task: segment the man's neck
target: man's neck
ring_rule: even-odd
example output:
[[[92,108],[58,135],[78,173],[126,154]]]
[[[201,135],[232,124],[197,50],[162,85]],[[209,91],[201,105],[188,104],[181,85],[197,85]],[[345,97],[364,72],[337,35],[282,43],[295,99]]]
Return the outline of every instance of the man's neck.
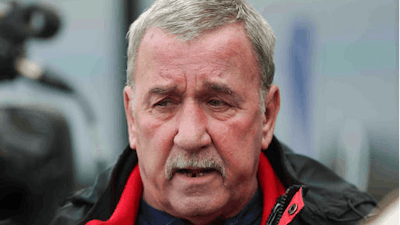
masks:
[[[240,224],[245,225],[256,224],[260,224],[262,215],[263,205],[262,194],[260,189],[258,189],[251,199],[249,203],[235,216],[227,219],[222,217],[219,217],[211,222],[206,224],[218,225],[231,224]],[[152,207],[148,204],[142,199],[140,205],[138,216],[138,218],[135,224],[144,225],[169,224],[186,225],[191,225],[195,223],[189,221],[174,217],[162,211],[156,209]]]

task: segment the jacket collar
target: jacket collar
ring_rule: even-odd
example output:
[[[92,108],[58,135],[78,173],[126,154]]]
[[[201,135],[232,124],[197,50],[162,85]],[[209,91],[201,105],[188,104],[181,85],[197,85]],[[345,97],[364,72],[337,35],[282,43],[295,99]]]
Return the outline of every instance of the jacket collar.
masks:
[[[331,171],[319,163],[304,156],[293,153],[289,148],[282,144],[274,137],[268,149],[262,152],[266,157],[270,163],[270,165],[285,189],[292,186],[305,185],[308,191],[307,195],[304,199],[305,206],[300,215],[301,219],[310,224],[336,224],[337,222],[356,221],[373,210],[377,203],[369,194],[359,191],[352,185],[340,178]],[[90,202],[93,205],[90,210],[80,224],[83,225],[89,221],[95,219],[105,221],[109,219],[115,210],[128,179],[133,169],[138,163],[136,152],[128,147],[121,155],[116,165],[111,173],[107,173],[106,179],[108,184],[106,188],[95,188],[90,192],[94,193]],[[357,208],[357,212],[353,210]]]

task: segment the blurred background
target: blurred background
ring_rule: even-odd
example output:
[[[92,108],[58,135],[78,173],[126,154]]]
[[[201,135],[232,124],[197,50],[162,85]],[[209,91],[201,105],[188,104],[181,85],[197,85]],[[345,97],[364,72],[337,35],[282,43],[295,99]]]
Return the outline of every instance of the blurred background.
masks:
[[[128,143],[122,93],[125,84],[126,58],[126,33],[130,24],[144,10],[152,4],[152,0],[133,1],[129,0],[114,1],[108,0],[45,0],[21,0],[19,1],[0,1],[0,61],[0,126],[0,224],[46,224],[53,212],[47,212],[40,218],[44,210],[61,204],[63,199],[73,191],[92,184],[97,174],[114,163]],[[249,0],[270,24],[276,35],[275,62],[276,70],[274,82],[281,88],[281,108],[276,126],[276,137],[295,151],[318,160],[361,189],[369,192],[379,200],[399,186],[399,5],[397,0],[376,1],[372,0],[278,0]],[[13,2],[28,7],[39,6],[43,13],[32,13],[30,26],[39,30],[46,20],[54,21],[54,34],[44,38],[37,34],[29,33],[17,43],[9,34],[15,27],[5,29],[7,22],[17,25],[17,11],[11,6]],[[18,57],[13,57],[13,62],[17,62],[20,69],[13,72],[6,65],[10,65],[5,53],[9,46],[19,46]],[[44,74],[46,79],[33,80],[21,75]],[[9,200],[15,200],[13,205],[5,204]]]

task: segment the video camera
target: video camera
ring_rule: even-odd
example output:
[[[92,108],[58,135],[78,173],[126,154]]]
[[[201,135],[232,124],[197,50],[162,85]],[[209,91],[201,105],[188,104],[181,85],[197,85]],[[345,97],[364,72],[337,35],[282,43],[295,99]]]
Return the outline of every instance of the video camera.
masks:
[[[63,113],[57,110],[48,110],[35,105],[23,106],[16,104],[0,105],[0,225],[24,224],[35,225],[48,224],[53,216],[56,208],[74,188],[73,161],[69,126],[64,117]],[[25,44],[30,38],[47,39],[53,37],[61,27],[61,21],[55,10],[44,5],[35,4],[27,6],[14,1],[7,4],[7,10],[2,13],[0,7],[0,81],[11,80],[19,76],[39,81],[57,89],[71,93],[72,89],[59,79],[51,75],[34,63],[25,58]]]

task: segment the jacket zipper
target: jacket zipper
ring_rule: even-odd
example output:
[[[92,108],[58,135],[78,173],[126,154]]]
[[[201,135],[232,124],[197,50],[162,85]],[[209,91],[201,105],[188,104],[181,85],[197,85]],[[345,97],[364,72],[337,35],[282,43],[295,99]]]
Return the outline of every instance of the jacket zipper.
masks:
[[[274,207],[271,211],[270,215],[268,218],[266,225],[278,225],[281,219],[283,214],[291,201],[293,197],[300,188],[301,186],[304,190],[305,187],[300,185],[293,185],[286,190],[286,193],[278,198]]]
[[[288,204],[288,200],[287,202],[288,197],[286,194],[281,196],[277,199],[277,200],[275,205],[271,212],[270,216],[268,218],[266,225],[278,225],[281,218]]]

